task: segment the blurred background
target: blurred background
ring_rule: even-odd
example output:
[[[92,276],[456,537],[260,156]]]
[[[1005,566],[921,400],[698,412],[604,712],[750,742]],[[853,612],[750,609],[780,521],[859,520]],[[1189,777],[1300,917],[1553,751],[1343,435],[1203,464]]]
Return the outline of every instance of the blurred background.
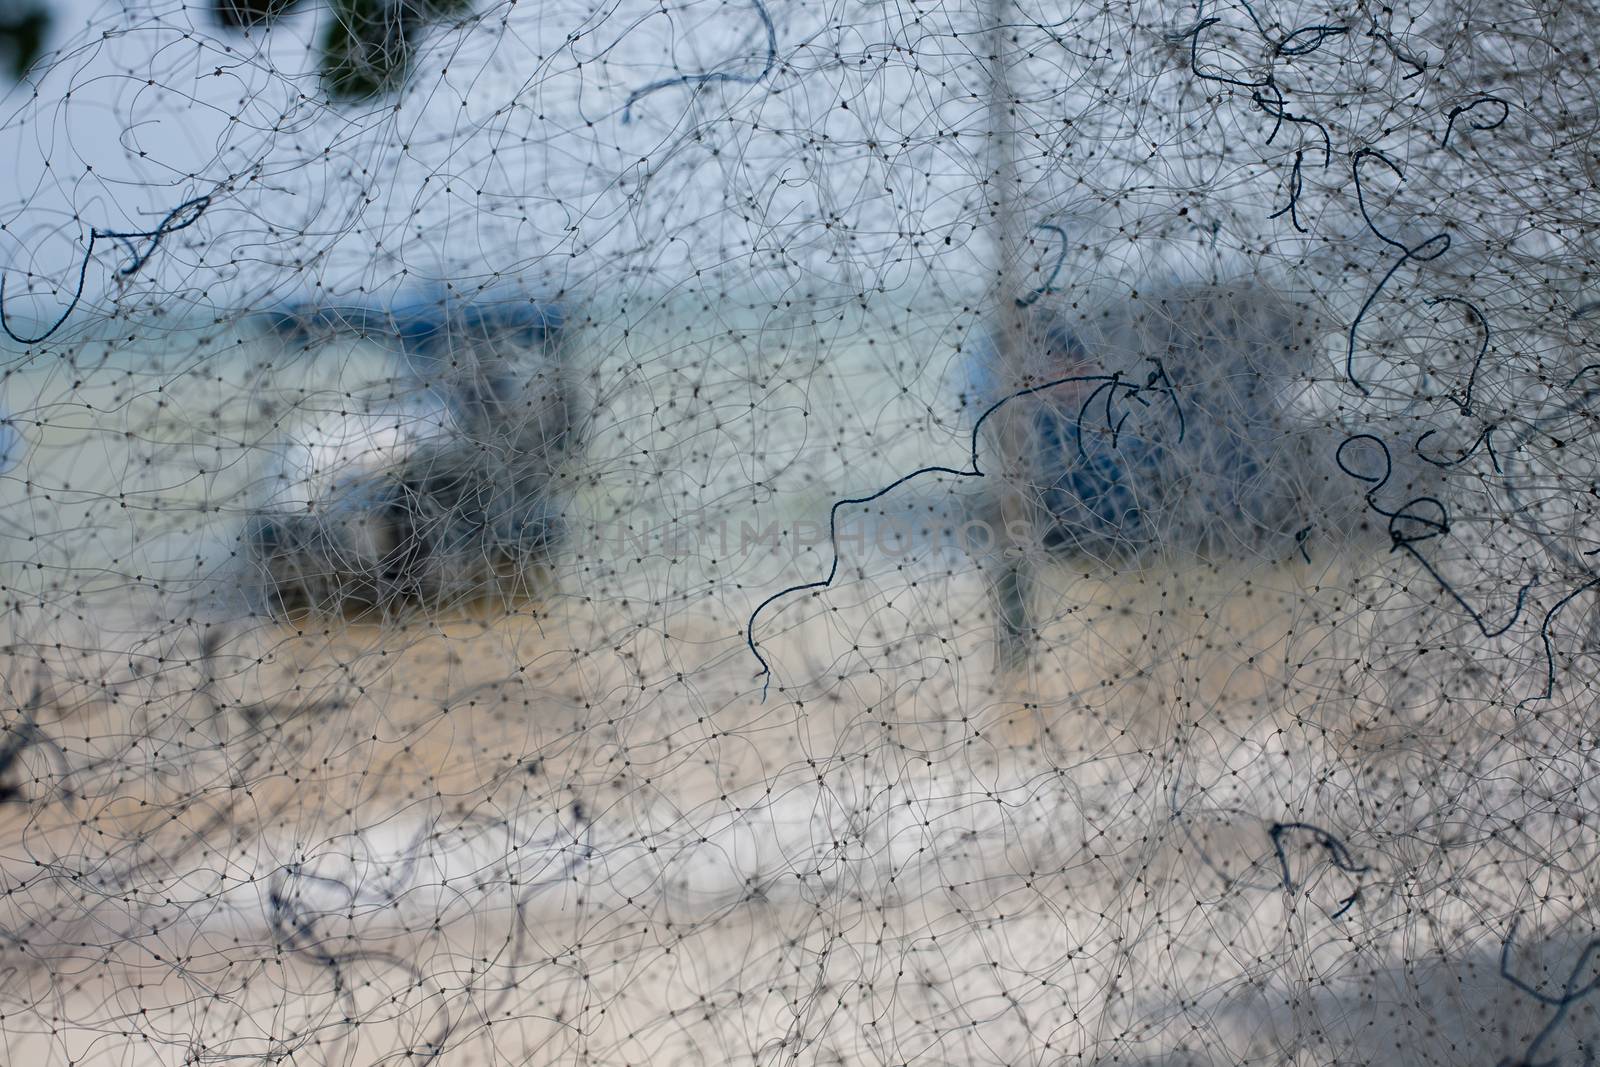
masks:
[[[1588,6],[1503,2],[1382,6],[672,1],[16,3],[0,3],[0,430],[0,588],[4,602],[0,1030],[10,1057],[49,1063],[374,1062],[1258,1063],[1579,1063],[1593,1057],[1595,568],[1596,204],[1600,125]],[[1127,544],[1105,483],[1131,495],[1152,534],[1135,553],[1064,536],[1020,558],[974,549],[963,528],[1088,503],[1110,547]],[[1270,483],[1318,517],[1265,536],[1242,517]],[[1008,577],[1022,558],[1020,656],[1006,654]],[[1173,294],[1205,290],[1230,312],[1184,317]],[[1267,304],[1285,311],[1264,340],[1237,326]],[[1093,378],[1090,391],[1029,393],[1054,375]]]

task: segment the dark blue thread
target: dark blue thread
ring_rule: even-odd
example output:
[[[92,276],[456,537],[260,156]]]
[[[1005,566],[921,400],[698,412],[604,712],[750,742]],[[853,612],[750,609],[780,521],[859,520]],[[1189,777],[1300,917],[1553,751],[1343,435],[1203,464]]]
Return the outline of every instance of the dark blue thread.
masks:
[[[1600,364],[1589,364],[1579,369],[1569,381],[1565,387],[1570,390],[1577,382],[1580,378],[1589,373],[1596,370],[1600,370]]]
[[[1347,28],[1323,25],[1312,25],[1292,31],[1273,44],[1273,55],[1295,56],[1309,54],[1319,48],[1324,40],[1347,33]],[[1241,5],[1248,14],[1258,33],[1262,38],[1271,41],[1271,35],[1263,24],[1248,0],[1241,0]],[[1317,33],[1316,38],[1309,44],[1289,47],[1289,42],[1305,33]]]
[[[1387,284],[1403,265],[1411,261],[1429,262],[1443,255],[1451,245],[1451,237],[1443,231],[1411,247],[1383,233],[1372,219],[1367,209],[1361,175],[1362,163],[1368,159],[1374,159],[1385,165],[1403,181],[1404,174],[1400,167],[1386,156],[1374,149],[1362,149],[1353,156],[1352,173],[1360,212],[1369,229],[1385,243],[1401,250],[1402,254],[1399,260],[1393,264],[1374,288],[1351,323],[1348,334],[1346,374],[1353,385],[1364,395],[1371,395],[1371,390],[1355,375],[1354,358],[1359,326]],[[1438,249],[1424,256],[1423,251],[1435,243]]]
[[[1179,429],[1177,443],[1182,444],[1186,435],[1186,422],[1182,405],[1179,401],[1176,391],[1163,363],[1159,357],[1146,357],[1147,361],[1155,364],[1155,369],[1146,380],[1146,388],[1155,388],[1157,380],[1165,383],[1162,389],[1171,399],[1178,418]]]
[[[1546,686],[1541,694],[1524,698],[1517,705],[1517,710],[1521,710],[1529,702],[1548,700],[1552,698],[1555,687],[1555,657],[1554,648],[1550,638],[1550,629],[1557,615],[1569,603],[1584,592],[1600,585],[1600,577],[1594,577],[1570,592],[1553,606],[1546,614],[1540,628],[1540,636],[1546,659]]]
[[[845,506],[869,503],[886,495],[907,482],[926,474],[946,474],[956,477],[967,478],[987,476],[979,464],[979,437],[984,422],[1007,403],[1067,384],[1086,382],[1102,382],[1095,391],[1118,384],[1120,375],[1080,375],[1056,379],[1012,393],[993,404],[977,419],[972,431],[970,453],[970,471],[937,465],[925,466],[902,476],[881,489],[869,495],[838,500],[830,508],[829,534],[834,556],[827,578],[812,582],[796,584],[774,593],[759,604],[750,614],[746,630],[747,647],[762,667],[755,677],[763,679],[762,700],[766,699],[771,677],[771,666],[761,654],[754,639],[754,630],[758,616],[771,604],[793,593],[830,587],[838,573],[841,561],[837,535],[837,513]]]
[[[1540,1048],[1566,1018],[1573,1004],[1587,996],[1600,986],[1600,975],[1581,987],[1576,986],[1579,975],[1590,965],[1600,948],[1600,938],[1589,940],[1563,983],[1561,995],[1555,996],[1542,992],[1531,984],[1517,977],[1510,968],[1510,953],[1520,920],[1520,916],[1513,919],[1502,945],[1500,961],[1500,974],[1504,979],[1539,1003],[1557,1009],[1525,1048],[1522,1056],[1519,1060],[1502,1059],[1498,1067],[1534,1067],[1534,1058]]]
[[[1027,308],[1043,297],[1054,293],[1054,284],[1065,264],[1068,248],[1068,235],[1064,229],[1054,224],[1040,223],[1034,228],[1051,232],[1057,235],[1060,241],[1060,249],[1054,266],[1049,276],[1043,285],[1033,290],[1028,296],[1016,298],[1015,304],[1019,308]]]
[[[1427,430],[1419,436],[1413,447],[1416,454],[1426,462],[1440,468],[1448,468],[1460,465],[1476,453],[1480,445],[1486,447],[1497,474],[1503,474],[1498,455],[1493,448],[1492,435],[1500,427],[1491,425],[1484,429],[1477,439],[1456,459],[1447,461],[1436,459],[1426,454],[1422,449],[1423,442],[1429,437],[1438,432],[1436,428]]]
[[[1269,101],[1260,90],[1252,92],[1252,101],[1275,120],[1274,128],[1265,140],[1270,145],[1285,122],[1297,125],[1310,125],[1320,133],[1326,168],[1332,156],[1331,135],[1323,124],[1311,118],[1295,115],[1287,109],[1285,96],[1281,88],[1269,75],[1266,83],[1262,88],[1271,90],[1273,97]]]
[[[171,210],[157,227],[148,231],[116,231],[92,228],[80,267],[75,294],[66,308],[52,325],[41,334],[32,338],[25,338],[14,332],[7,321],[4,309],[5,291],[5,277],[0,273],[0,327],[15,343],[31,345],[47,340],[62,326],[80,301],[86,284],[87,271],[97,239],[108,238],[118,241],[128,252],[131,258],[127,264],[116,272],[119,277],[129,277],[138,272],[157,250],[165,236],[193,225],[210,205],[211,196],[203,195],[184,202]],[[150,244],[141,252],[134,244],[134,240],[148,240]],[[190,212],[189,216],[178,221],[185,212]]]
[[[1342,840],[1323,828],[1305,822],[1273,823],[1268,831],[1281,872],[1283,889],[1293,895],[1300,887],[1293,878],[1282,837],[1288,831],[1300,831],[1312,834],[1317,844],[1325,850],[1329,860],[1336,869],[1352,874],[1362,874],[1372,870],[1371,866],[1356,863],[1348,847]],[[1351,894],[1340,901],[1340,907],[1329,915],[1330,919],[1339,919],[1358,901],[1362,889],[1358,886]]]
[[[761,0],[750,0],[758,14],[766,31],[767,41],[766,62],[761,72],[755,76],[718,72],[707,72],[696,74],[686,74],[658,80],[632,92],[625,103],[622,114],[622,123],[631,123],[631,109],[639,99],[662,89],[683,85],[699,85],[715,83],[732,83],[756,85],[763,81],[777,64],[777,41],[775,27],[767,10]]]
[[[1347,438],[1336,450],[1335,461],[1343,473],[1369,485],[1364,497],[1369,508],[1387,518],[1392,550],[1404,550],[1468,613],[1485,638],[1497,637],[1509,631],[1520,619],[1530,590],[1538,579],[1536,575],[1519,589],[1514,611],[1508,621],[1498,629],[1491,629],[1482,616],[1416,547],[1418,543],[1448,534],[1450,530],[1448,509],[1436,497],[1424,495],[1413,498],[1394,511],[1386,510],[1375,498],[1392,476],[1392,457],[1387,445],[1373,434],[1358,434]],[[1348,447],[1360,441],[1370,442],[1378,447],[1383,457],[1382,475],[1362,474],[1346,462],[1344,453]],[[1437,517],[1417,513],[1414,509],[1420,506],[1437,509]],[[1416,532],[1405,532],[1405,523],[1414,523],[1421,529]]]
[[[1457,118],[1470,112],[1486,102],[1499,105],[1502,110],[1500,118],[1494,122],[1485,125],[1469,120],[1468,124],[1470,128],[1483,131],[1496,129],[1508,120],[1511,109],[1509,103],[1498,97],[1485,95],[1454,108],[1449,112],[1446,129],[1441,142],[1441,147],[1447,147]]]
[[[1301,224],[1298,215],[1298,204],[1303,188],[1302,170],[1304,154],[1303,150],[1297,148],[1288,189],[1289,193],[1288,203],[1282,208],[1269,215],[1269,219],[1276,219],[1287,213],[1291,217],[1291,222],[1297,232],[1304,233],[1309,231]]]
[[[1341,917],[1352,908],[1359,899],[1361,892],[1359,887],[1355,891],[1341,901],[1341,906],[1329,915],[1329,919],[1337,919]]]
[[[1222,21],[1215,17],[1203,17],[1203,1],[1197,13],[1201,17],[1188,29],[1168,33],[1167,40],[1176,44],[1188,38],[1190,42],[1190,69],[1197,77],[1237,88],[1249,89],[1253,103],[1275,121],[1265,140],[1267,144],[1272,144],[1285,123],[1313,127],[1320,134],[1324,169],[1332,163],[1332,139],[1327,127],[1315,119],[1294,114],[1287,108],[1287,98],[1275,75],[1269,71],[1260,81],[1248,82],[1201,68],[1198,52],[1200,33]],[[1242,4],[1257,32],[1270,46],[1273,57],[1295,57],[1309,54],[1319,49],[1327,39],[1348,34],[1348,28],[1318,24],[1301,27],[1275,41],[1248,2]],[[1303,190],[1304,147],[1296,149],[1289,182],[1289,204],[1268,217],[1277,218],[1286,213],[1290,215],[1292,224],[1298,232],[1308,232],[1299,220],[1298,207]],[[1310,35],[1310,41],[1297,43],[1300,37]]]
[[[1428,300],[1429,307],[1446,302],[1458,304],[1470,310],[1477,320],[1483,334],[1478,352],[1468,379],[1464,397],[1460,404],[1460,411],[1463,416],[1472,416],[1472,397],[1477,377],[1483,360],[1488,350],[1491,338],[1489,323],[1479,307],[1461,296],[1447,295]]]
[[[1190,42],[1190,67],[1194,74],[1203,79],[1217,82],[1233,87],[1255,90],[1271,84],[1270,76],[1262,81],[1248,82],[1235,79],[1219,73],[1209,72],[1201,69],[1198,53],[1199,35],[1205,30],[1222,22],[1221,18],[1200,16],[1190,28],[1169,34],[1167,38],[1171,43],[1177,43],[1187,38]],[[1204,10],[1202,4],[1197,14]]]
[[[1081,432],[1089,407],[1102,392],[1106,392],[1106,421],[1107,429],[1112,429],[1111,400],[1118,386],[1130,387],[1121,382],[1121,372],[1118,371],[1109,376],[1105,383],[1095,388],[1080,405],[1075,421]],[[1087,464],[1090,460],[1080,432],[1077,436],[1077,447],[1080,460]]]
[[[1300,28],[1289,33],[1275,46],[1274,51],[1277,55],[1293,57],[1308,55],[1318,50],[1327,39],[1348,34],[1348,28],[1324,25],[1313,25]],[[1300,37],[1307,34],[1314,34],[1313,39],[1304,44],[1290,44]]]
[[[1408,80],[1426,72],[1428,64],[1426,60],[1402,48],[1394,39],[1390,32],[1380,27],[1377,17],[1372,16],[1372,28],[1365,36],[1377,40],[1398,60],[1414,68],[1412,73],[1404,76],[1402,80]]]

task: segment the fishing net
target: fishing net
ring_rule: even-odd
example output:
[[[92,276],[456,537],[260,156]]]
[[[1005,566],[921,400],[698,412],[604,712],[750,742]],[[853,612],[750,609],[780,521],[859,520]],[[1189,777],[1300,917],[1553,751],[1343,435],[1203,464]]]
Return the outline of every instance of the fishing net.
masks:
[[[1595,823],[1600,365],[1600,114],[1592,6],[1511,0],[1385,5],[894,3],[245,0],[107,5],[1,0],[0,581],[0,1027],[7,1063],[865,1064],[1592,1063],[1600,1036]]]

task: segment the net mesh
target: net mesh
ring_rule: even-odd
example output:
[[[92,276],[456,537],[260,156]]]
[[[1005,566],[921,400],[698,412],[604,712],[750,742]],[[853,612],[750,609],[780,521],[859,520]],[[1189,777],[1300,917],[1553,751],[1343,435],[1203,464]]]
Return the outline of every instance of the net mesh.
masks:
[[[1600,1040],[1594,822],[1600,291],[1594,286],[1600,133],[1592,5],[1506,0],[1391,5],[922,2],[216,0],[204,4],[0,1],[0,52],[14,70],[0,109],[0,360],[0,682],[0,1030],[8,1062],[94,1063],[1585,1064]]]

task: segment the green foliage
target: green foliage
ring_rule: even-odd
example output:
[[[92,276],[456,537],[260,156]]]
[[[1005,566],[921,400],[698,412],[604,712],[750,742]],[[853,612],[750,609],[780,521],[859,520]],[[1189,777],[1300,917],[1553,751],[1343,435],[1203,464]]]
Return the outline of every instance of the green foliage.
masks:
[[[407,8],[382,0],[333,0],[331,19],[323,40],[321,65],[323,84],[330,97],[338,101],[355,102],[395,91],[403,82],[410,63],[418,18]]]
[[[244,29],[267,25],[296,6],[299,0],[216,0],[215,13],[219,22],[231,29]]]
[[[419,36],[432,21],[463,15],[471,10],[471,0],[329,0],[332,16],[322,38],[320,64],[324,88],[334,101],[353,103],[398,91],[405,81]],[[294,8],[300,0],[214,0],[215,17],[225,27],[237,30],[266,26]]]
[[[19,80],[24,76],[43,51],[45,36],[51,24],[51,15],[45,8],[7,0],[0,0],[0,60],[9,70],[13,78]]]

